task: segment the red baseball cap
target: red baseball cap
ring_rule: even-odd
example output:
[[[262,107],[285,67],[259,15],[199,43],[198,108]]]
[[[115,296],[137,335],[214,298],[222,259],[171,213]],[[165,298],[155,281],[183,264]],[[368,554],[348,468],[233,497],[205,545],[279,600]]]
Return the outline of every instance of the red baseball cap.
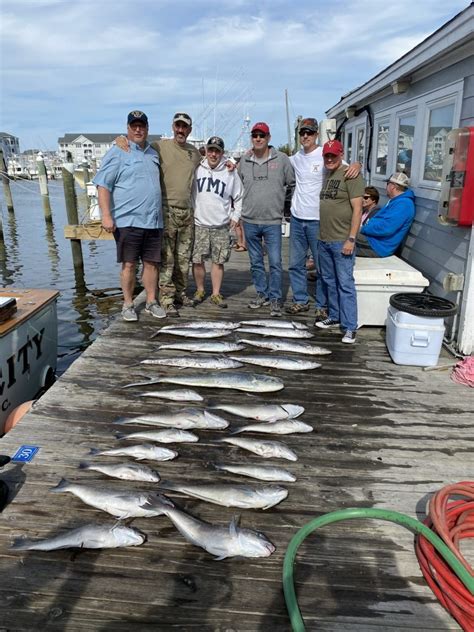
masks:
[[[267,135],[271,134],[270,133],[270,129],[268,125],[264,122],[256,122],[252,128],[251,132],[258,131],[259,131]]]
[[[322,152],[323,156],[327,154],[342,155],[344,150],[341,142],[337,140],[331,140],[324,144]]]

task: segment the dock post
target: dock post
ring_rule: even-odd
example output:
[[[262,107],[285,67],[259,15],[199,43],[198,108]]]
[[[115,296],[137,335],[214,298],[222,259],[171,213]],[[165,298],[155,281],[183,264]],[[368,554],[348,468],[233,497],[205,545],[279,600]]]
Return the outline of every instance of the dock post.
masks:
[[[43,154],[39,152],[36,159],[38,172],[38,177],[44,212],[45,220],[51,222],[52,220],[52,213],[50,204],[49,193],[47,178],[47,173],[44,161]]]
[[[67,217],[69,224],[77,225],[78,223],[77,197],[76,196],[73,171],[74,173],[74,166],[72,162],[63,163],[62,172],[63,185],[65,196]],[[70,239],[74,269],[78,268],[83,270],[83,260],[81,242],[80,240]]]
[[[3,151],[0,147],[0,168],[3,185],[3,189],[8,212],[14,212],[13,201],[10,188],[10,182],[8,176],[7,168]]]

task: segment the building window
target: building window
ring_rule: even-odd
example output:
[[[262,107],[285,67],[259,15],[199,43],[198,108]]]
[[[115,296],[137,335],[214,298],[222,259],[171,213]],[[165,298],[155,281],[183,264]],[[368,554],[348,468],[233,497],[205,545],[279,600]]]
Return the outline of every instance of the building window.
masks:
[[[357,135],[356,156],[356,161],[364,165],[365,142],[365,128],[358,127],[357,131]]]
[[[454,114],[454,103],[438,107],[433,107],[430,111],[429,115],[428,132],[426,145],[423,178],[429,181],[440,182],[442,171],[446,140],[448,134],[452,129]]]
[[[411,172],[413,151],[415,131],[416,115],[414,114],[399,117],[398,132],[398,143],[397,150],[396,171],[405,173],[409,177],[411,176]]]
[[[346,154],[345,158],[349,165],[352,161],[352,138],[353,136],[352,132],[346,132],[346,137],[345,146]]]
[[[387,174],[388,145],[390,128],[387,122],[379,123],[377,129],[377,142],[376,165],[375,171],[377,175],[383,176]]]

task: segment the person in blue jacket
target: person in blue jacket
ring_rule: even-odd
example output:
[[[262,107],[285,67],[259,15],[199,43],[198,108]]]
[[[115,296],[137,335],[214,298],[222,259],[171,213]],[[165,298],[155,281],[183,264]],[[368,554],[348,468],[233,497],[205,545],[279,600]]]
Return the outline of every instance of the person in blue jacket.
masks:
[[[356,242],[357,249],[356,256],[378,258],[387,257],[395,253],[409,231],[415,215],[414,194],[409,188],[410,181],[406,174],[398,172],[391,176],[386,182],[388,201],[386,205],[382,208],[362,226]]]

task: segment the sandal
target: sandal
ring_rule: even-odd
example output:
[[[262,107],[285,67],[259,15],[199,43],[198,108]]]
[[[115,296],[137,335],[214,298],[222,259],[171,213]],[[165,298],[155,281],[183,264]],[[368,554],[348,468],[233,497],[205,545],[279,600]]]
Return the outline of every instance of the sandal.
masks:
[[[237,245],[233,247],[236,252],[242,252],[247,251],[247,248],[245,246],[241,245]]]

